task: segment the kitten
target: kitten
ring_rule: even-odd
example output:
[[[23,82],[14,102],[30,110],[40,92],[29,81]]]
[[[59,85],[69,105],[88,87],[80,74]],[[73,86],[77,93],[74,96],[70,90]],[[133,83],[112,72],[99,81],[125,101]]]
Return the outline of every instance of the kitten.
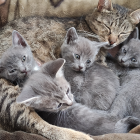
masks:
[[[4,52],[0,60],[0,77],[2,78],[6,78],[6,79],[16,83],[20,85],[24,82],[27,77],[28,77],[35,71],[39,70],[39,66],[38,65],[34,59],[34,58],[30,49],[30,47],[25,40],[17,31],[13,31],[12,34],[12,42],[13,42],[11,47]]]
[[[0,92],[0,124],[3,129],[8,131],[12,131],[21,130],[25,132],[28,132],[42,135],[43,136],[50,140],[77,140],[81,139],[86,140],[93,140],[89,136],[82,133],[70,129],[62,128],[51,125],[40,118],[37,114],[32,108],[33,107],[38,108],[39,105],[42,105],[41,102],[44,101],[44,109],[48,111],[57,111],[65,106],[71,105],[73,100],[72,96],[70,92],[69,85],[68,83],[63,76],[62,67],[64,63],[64,59],[59,59],[48,63],[44,65],[38,72],[33,74],[29,79],[29,80],[23,89],[22,93],[20,94],[20,90],[18,86],[14,86],[5,80],[3,79],[0,80],[0,87],[1,85]],[[18,103],[16,101],[17,99]],[[40,78],[37,77],[39,76]],[[41,83],[44,82],[43,84]],[[26,107],[29,106],[31,107]]]
[[[74,95],[76,102],[86,105],[91,108],[97,109],[108,110],[113,101],[116,96],[118,88],[119,88],[119,81],[117,77],[110,69],[95,62],[95,58],[100,48],[104,45],[109,44],[106,42],[99,42],[91,41],[83,37],[77,35],[77,33],[74,27],[72,27],[67,31],[66,38],[64,42],[61,47],[61,53],[63,58],[66,59],[65,69],[64,71],[66,79],[70,82],[72,90],[72,92]]]
[[[73,96],[71,93],[71,91],[69,83],[64,79],[62,68],[65,62],[65,60],[61,58],[58,59],[52,62],[46,63],[41,67],[41,70],[31,75],[25,84],[20,94],[16,99],[17,103],[22,103],[26,105],[40,110],[47,111],[57,112],[61,109],[65,107],[65,106],[72,105],[73,101]]]

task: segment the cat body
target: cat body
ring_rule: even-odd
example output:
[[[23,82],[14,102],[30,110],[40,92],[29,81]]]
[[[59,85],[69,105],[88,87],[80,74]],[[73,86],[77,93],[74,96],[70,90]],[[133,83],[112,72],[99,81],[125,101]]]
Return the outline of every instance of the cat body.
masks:
[[[2,78],[6,78],[6,79],[16,83],[20,85],[35,71],[40,70],[39,65],[38,65],[33,57],[32,53],[30,49],[30,47],[25,40],[17,31],[13,31],[12,36],[13,40],[12,38],[13,43],[12,46],[5,51],[0,60],[0,77]]]
[[[117,94],[117,93],[119,86],[119,81],[117,77],[111,70],[104,66],[95,62],[95,57],[99,50],[106,42],[105,43],[93,42],[83,37],[78,36],[75,29],[74,28],[70,28],[67,33],[66,38],[64,42],[61,47],[62,58],[66,59],[65,69],[64,71],[66,79],[70,82],[71,86],[72,92],[74,95],[76,102],[86,105],[91,108],[98,109],[106,110],[109,109],[109,108]]]

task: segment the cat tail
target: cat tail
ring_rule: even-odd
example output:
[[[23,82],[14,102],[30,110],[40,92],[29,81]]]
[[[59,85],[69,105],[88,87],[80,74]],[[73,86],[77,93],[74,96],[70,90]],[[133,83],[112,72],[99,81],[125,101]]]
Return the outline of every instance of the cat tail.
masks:
[[[118,121],[115,125],[115,133],[127,133],[128,132],[135,127],[140,124],[140,119],[137,118],[132,116],[128,116]]]

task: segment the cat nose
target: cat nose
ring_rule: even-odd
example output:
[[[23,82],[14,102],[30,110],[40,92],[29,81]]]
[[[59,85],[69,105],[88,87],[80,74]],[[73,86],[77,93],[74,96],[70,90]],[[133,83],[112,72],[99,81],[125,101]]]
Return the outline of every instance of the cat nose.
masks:
[[[27,73],[26,68],[23,70],[21,70],[21,73]]]
[[[83,69],[83,67],[81,66],[79,66],[79,69]]]
[[[108,40],[110,44],[111,45],[112,45],[117,42],[117,37],[118,36],[111,34],[108,39]]]
[[[124,62],[121,58],[121,63],[125,63]]]

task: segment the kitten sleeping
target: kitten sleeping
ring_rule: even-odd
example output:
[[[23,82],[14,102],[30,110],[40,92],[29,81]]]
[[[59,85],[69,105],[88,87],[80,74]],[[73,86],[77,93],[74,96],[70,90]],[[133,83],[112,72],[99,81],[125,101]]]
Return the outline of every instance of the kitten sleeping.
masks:
[[[25,40],[17,31],[13,31],[12,36],[12,42],[13,42],[11,47],[5,51],[0,60],[0,76],[1,78],[5,78],[10,81],[20,85],[22,85],[27,78],[28,77],[35,71],[39,70],[39,66],[38,65],[34,59],[34,58],[30,49],[30,47]]]
[[[68,30],[68,31],[66,35],[66,38],[64,42],[61,47],[61,53],[63,58],[66,59],[65,69],[64,71],[66,79],[70,82],[72,90],[73,95],[74,93],[75,100],[79,103],[86,105],[91,108],[98,109],[106,110],[109,109],[109,108],[117,94],[117,90],[119,87],[119,82],[117,76],[115,76],[111,70],[106,67],[99,64],[95,62],[95,58],[100,48],[104,45],[109,44],[106,42],[99,42],[91,41],[83,37],[78,36],[76,31],[73,27]]]
[[[65,60],[61,58],[58,59],[44,64],[39,71],[31,75],[25,84],[22,91],[16,99],[17,103],[26,104],[24,105],[32,107],[38,110],[49,111],[53,112],[57,112],[62,109],[68,106],[71,106],[73,102],[73,96],[71,93],[70,85],[69,84],[65,79],[63,73],[62,68],[65,62]]]

